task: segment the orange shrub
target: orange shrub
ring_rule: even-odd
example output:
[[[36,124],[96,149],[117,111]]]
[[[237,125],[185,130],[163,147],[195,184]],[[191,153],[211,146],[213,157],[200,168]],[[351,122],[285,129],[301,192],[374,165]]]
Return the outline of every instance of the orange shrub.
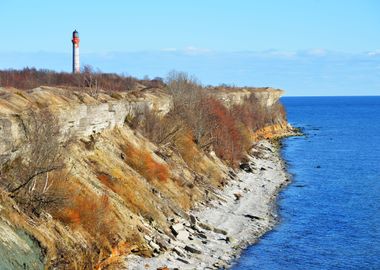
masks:
[[[126,163],[130,166],[149,181],[157,180],[161,182],[167,181],[170,175],[170,173],[167,164],[160,163],[154,160],[151,154],[148,150],[144,149],[138,149],[129,144],[123,149],[126,155]]]
[[[119,187],[116,185],[114,180],[110,175],[102,173],[103,174],[98,175],[97,177],[102,183],[103,184],[112,190],[113,192],[118,193],[118,191]]]
[[[70,224],[80,225],[81,218],[80,215],[79,211],[76,209],[69,208],[61,210],[58,217],[63,223]]]
[[[98,196],[94,194],[83,193],[85,194],[74,194],[63,208],[53,215],[64,223],[82,227],[93,236],[106,236],[106,239],[117,229],[113,223],[112,212],[112,206],[107,195]]]

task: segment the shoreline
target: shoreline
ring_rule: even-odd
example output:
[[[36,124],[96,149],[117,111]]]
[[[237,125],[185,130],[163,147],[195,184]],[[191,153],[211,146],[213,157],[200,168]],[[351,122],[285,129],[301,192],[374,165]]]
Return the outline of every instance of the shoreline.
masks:
[[[276,199],[280,191],[290,183],[290,177],[280,153],[281,149],[276,147],[268,141],[260,141],[257,146],[258,151],[252,150],[249,161],[227,185],[221,190],[216,191],[217,198],[199,209],[190,212],[190,221],[178,218],[172,228],[175,234],[178,234],[176,239],[170,241],[172,249],[155,257],[147,258],[131,255],[126,257],[127,269],[200,269],[218,269],[231,268],[239,257],[244,249],[258,241],[262,235],[271,230],[278,222]]]

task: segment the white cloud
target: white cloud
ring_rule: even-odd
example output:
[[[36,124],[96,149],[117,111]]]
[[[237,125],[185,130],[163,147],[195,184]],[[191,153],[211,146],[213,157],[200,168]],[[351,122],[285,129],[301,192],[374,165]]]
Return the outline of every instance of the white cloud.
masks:
[[[267,50],[259,52],[253,52],[255,51],[250,52],[246,52],[257,56],[266,57],[280,58],[291,59],[297,56],[297,52],[293,51],[286,51],[282,50],[270,49],[271,50]]]
[[[316,48],[309,50],[306,52],[308,55],[315,56],[325,56],[327,54],[327,50],[326,50],[322,48]]]
[[[380,56],[380,49],[376,49],[378,50],[371,51],[366,54],[369,56]]]
[[[274,56],[282,57],[287,58],[292,58],[296,56],[297,54],[296,52],[290,51],[271,51],[270,50],[269,55]]]
[[[164,48],[159,51],[168,52],[176,52],[177,50],[177,48]]]
[[[186,54],[195,55],[207,53],[211,52],[211,50],[206,48],[200,48],[192,46],[189,46],[187,47],[183,50]]]

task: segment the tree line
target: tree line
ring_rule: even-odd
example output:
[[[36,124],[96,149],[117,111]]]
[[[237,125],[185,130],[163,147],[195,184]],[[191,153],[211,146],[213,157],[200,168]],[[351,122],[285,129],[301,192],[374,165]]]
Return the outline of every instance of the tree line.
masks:
[[[141,84],[148,88],[164,87],[163,79],[157,77],[151,80],[148,78],[141,80],[131,76],[127,76],[113,73],[105,73],[95,69],[88,65],[83,67],[81,73],[76,74],[72,73],[51,71],[53,70],[31,68],[27,67],[23,69],[19,70],[14,69],[0,70],[0,87],[13,87],[22,90],[32,89],[41,86],[63,87],[84,88],[88,88],[94,91],[100,90],[107,91],[125,91],[132,90],[139,84]]]

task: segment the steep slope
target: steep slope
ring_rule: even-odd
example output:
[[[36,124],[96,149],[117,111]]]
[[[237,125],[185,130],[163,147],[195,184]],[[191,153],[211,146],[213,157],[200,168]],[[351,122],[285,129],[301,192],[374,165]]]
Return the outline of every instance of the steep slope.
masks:
[[[158,145],[151,142],[138,131],[127,125],[130,119],[134,119],[146,111],[152,111],[161,118],[169,113],[173,105],[172,98],[162,89],[124,93],[102,93],[92,96],[85,92],[75,92],[57,88],[41,87],[30,91],[20,91],[16,89],[0,89],[0,163],[1,173],[0,242],[5,253],[1,254],[5,268],[15,265],[25,265],[31,269],[51,268],[66,269],[87,269],[111,267],[120,267],[125,261],[121,259],[121,255],[133,253],[138,255],[151,256],[174,247],[171,243],[175,236],[171,227],[178,217],[186,220],[190,209],[218,197],[217,190],[225,185],[234,170],[211,149],[202,151],[187,130],[181,130],[170,145]],[[249,136],[253,139],[282,135],[290,130],[283,116],[278,116],[272,124]],[[261,90],[256,92],[252,89],[243,92],[254,93],[263,105],[270,110],[277,101],[281,92]],[[240,97],[240,91],[209,94],[232,103],[242,103],[244,98]],[[33,251],[30,256],[16,256],[21,252],[28,252]]]

